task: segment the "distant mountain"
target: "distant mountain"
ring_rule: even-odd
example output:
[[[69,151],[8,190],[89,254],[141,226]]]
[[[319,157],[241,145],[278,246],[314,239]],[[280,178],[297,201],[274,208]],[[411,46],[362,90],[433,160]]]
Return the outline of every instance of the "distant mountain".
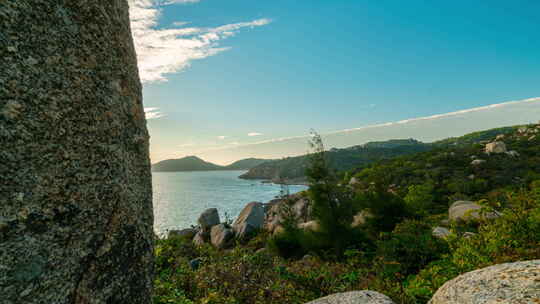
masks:
[[[206,171],[229,170],[248,170],[253,167],[261,164],[269,160],[251,158],[240,160],[227,166],[222,166],[205,161],[195,156],[190,156],[179,159],[172,159],[160,161],[152,166],[152,171],[157,172],[166,172],[189,171]]]
[[[248,158],[246,159],[240,160],[233,163],[229,165],[224,167],[228,170],[248,170],[263,163],[270,161],[266,159]]]
[[[152,171],[157,172],[165,172],[188,171],[202,171],[223,170],[223,167],[203,160],[195,156],[190,156],[179,159],[174,159],[164,160],[157,163],[152,166]]]
[[[423,143],[413,139],[397,139],[388,141],[372,142],[342,149],[332,149],[327,152],[327,155],[330,167],[338,171],[344,171],[370,164],[376,161],[429,150],[433,148],[432,145]],[[302,183],[306,182],[305,171],[309,161],[307,154],[302,156],[288,157],[283,159],[268,161],[252,168],[246,173],[240,176],[240,178],[249,179],[267,179],[275,182],[294,183]]]

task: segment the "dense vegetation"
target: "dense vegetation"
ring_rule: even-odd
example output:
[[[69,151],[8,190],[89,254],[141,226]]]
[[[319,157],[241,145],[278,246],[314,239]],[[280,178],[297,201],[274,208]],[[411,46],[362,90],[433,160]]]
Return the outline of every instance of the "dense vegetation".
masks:
[[[293,217],[286,217],[283,231],[273,236],[263,231],[247,243],[239,244],[229,250],[221,251],[209,246],[195,247],[190,240],[179,238],[158,241],[156,247],[156,278],[155,303],[303,303],[328,294],[351,290],[371,289],[390,296],[397,303],[426,303],[443,283],[465,272],[499,263],[540,258],[540,142],[538,136],[514,132],[503,138],[509,150],[516,150],[521,155],[513,156],[504,153],[485,155],[482,145],[475,143],[443,145],[430,151],[378,162],[367,167],[346,172],[337,172],[329,167],[327,156],[319,136],[313,136],[314,151],[309,157],[308,176],[312,185],[306,193],[312,201],[313,215],[320,228],[315,231],[299,229]],[[447,238],[438,238],[432,235],[432,227],[440,226],[447,217],[448,205],[458,199],[472,199],[484,206],[483,212],[497,211],[501,215],[494,219],[480,219],[470,222],[451,222],[448,227],[452,232]],[[370,214],[363,225],[353,227],[354,215],[367,210]],[[191,268],[189,261],[198,257],[202,263],[201,268]],[[478,165],[471,165],[472,158],[481,158],[486,161]],[[357,182],[348,184],[353,176]],[[473,137],[483,138],[480,132]],[[540,129],[536,125],[531,130]]]
[[[243,159],[226,166],[222,166],[207,162],[195,156],[189,156],[179,159],[172,159],[160,161],[152,166],[152,171],[157,172],[167,172],[190,171],[205,171],[228,170],[247,170],[268,161],[268,160],[252,158]]]
[[[393,158],[398,156],[412,154],[417,152],[431,150],[431,146],[412,139],[405,139],[403,140],[393,140],[378,142],[372,142],[360,145],[342,149],[331,149],[326,154],[327,164],[331,170],[344,171],[367,165],[379,160]],[[246,173],[241,176],[241,178],[250,179],[266,179],[278,182],[294,183],[297,182],[302,183],[307,181],[306,170],[310,164],[310,158],[307,154],[302,156],[290,157],[266,162],[252,168]]]

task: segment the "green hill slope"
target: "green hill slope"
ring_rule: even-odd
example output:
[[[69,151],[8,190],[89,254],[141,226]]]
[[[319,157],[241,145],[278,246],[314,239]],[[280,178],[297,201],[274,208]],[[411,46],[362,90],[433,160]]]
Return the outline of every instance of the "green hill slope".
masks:
[[[378,160],[391,158],[432,149],[431,145],[426,144],[412,139],[400,139],[378,142],[372,142],[365,144],[342,149],[331,149],[327,154],[331,168],[338,171],[343,171],[366,165]],[[266,162],[254,167],[240,177],[246,179],[265,179],[272,180],[276,182],[295,183],[302,183],[306,181],[305,174],[305,170],[308,163],[308,155],[290,157]]]

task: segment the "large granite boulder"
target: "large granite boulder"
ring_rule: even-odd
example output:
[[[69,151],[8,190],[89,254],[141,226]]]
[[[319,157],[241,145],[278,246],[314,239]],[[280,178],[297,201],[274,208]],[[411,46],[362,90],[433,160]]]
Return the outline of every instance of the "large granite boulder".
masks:
[[[220,224],[212,227],[210,235],[211,235],[210,239],[212,244],[213,245],[217,248],[221,249],[226,248],[229,244],[230,246],[231,242],[234,238],[234,234],[233,230],[229,228],[224,224]]]
[[[198,219],[198,223],[203,234],[208,234],[213,226],[220,224],[220,219],[218,211],[216,208],[210,208],[201,213],[201,214]]]
[[[540,299],[540,260],[534,260],[511,263],[501,264],[473,271],[462,275],[452,280],[445,283],[435,294],[429,302],[431,304],[461,304],[465,303],[472,304],[505,303],[521,304],[538,303]]]
[[[489,154],[493,153],[495,154],[506,153],[507,151],[507,149],[505,143],[501,141],[496,141],[486,144],[485,148],[485,152]]]
[[[365,225],[368,219],[373,217],[372,213],[371,213],[367,210],[362,210],[353,217],[353,222],[351,223],[351,227],[356,228],[354,227],[359,227]]]
[[[259,229],[263,229],[265,215],[264,210],[262,203],[258,202],[251,202],[245,206],[233,224],[233,229],[238,239],[246,239],[253,232]]]
[[[448,229],[444,227],[434,227],[432,230],[432,235],[437,238],[444,239],[451,235],[451,231]]]
[[[469,201],[456,201],[450,206],[449,211],[449,220],[453,221],[462,222],[467,222],[482,219],[480,218],[491,219],[498,217],[500,215],[496,212],[490,212],[483,215],[480,211],[483,207],[475,202]]]
[[[285,216],[284,211],[287,206],[289,210],[299,223],[304,223],[312,220],[312,207],[309,199],[301,193],[297,193],[286,199],[274,200],[267,204],[265,204],[266,210],[264,228],[273,234],[281,226]]]
[[[373,291],[365,290],[360,291],[354,291],[342,293],[333,294],[307,303],[305,304],[395,304],[390,298],[380,293]]]
[[[153,220],[150,164],[148,152],[148,137],[135,52],[131,36],[127,0],[96,1],[19,0],[0,2],[0,123],[0,223],[0,303],[151,303],[153,252]]]

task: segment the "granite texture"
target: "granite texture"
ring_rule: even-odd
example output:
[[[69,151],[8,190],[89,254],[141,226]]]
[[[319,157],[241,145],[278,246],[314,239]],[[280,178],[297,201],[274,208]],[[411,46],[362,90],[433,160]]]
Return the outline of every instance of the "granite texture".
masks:
[[[540,260],[534,260],[530,261],[525,261],[501,264],[481,269],[466,273],[452,280],[445,283],[435,294],[428,304],[461,304],[465,303],[474,304],[508,303],[519,304],[535,304],[540,303]]]
[[[148,136],[142,102],[141,88],[131,34],[126,0],[2,0],[0,4],[0,295],[2,304],[19,303],[151,303],[153,249],[153,224],[150,164],[148,153]]]
[[[360,291],[354,291],[334,294],[329,296],[312,301],[306,304],[394,304],[394,302],[388,297],[380,293],[373,291],[365,290]]]

